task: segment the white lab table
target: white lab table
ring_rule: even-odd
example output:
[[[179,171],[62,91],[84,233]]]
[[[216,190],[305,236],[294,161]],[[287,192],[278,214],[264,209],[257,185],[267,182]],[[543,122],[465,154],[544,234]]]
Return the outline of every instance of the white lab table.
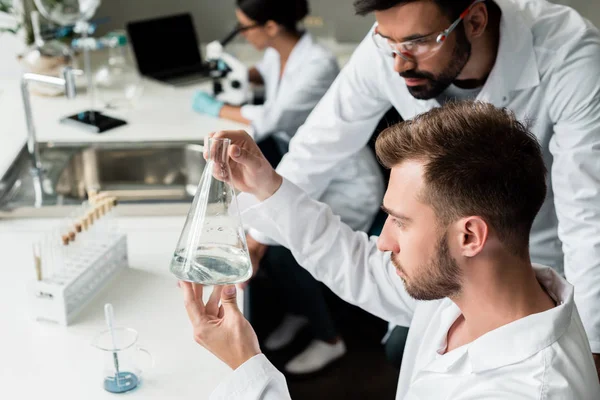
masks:
[[[0,221],[0,353],[0,398],[13,400],[28,399],[40,399],[91,400],[114,399],[119,396],[104,391],[102,384],[103,354],[91,346],[92,338],[104,328],[103,305],[108,302],[114,305],[116,324],[134,328],[139,332],[139,343],[151,351],[156,360],[156,368],[146,371],[141,386],[130,393],[119,395],[130,399],[207,399],[210,393],[230,371],[228,367],[194,342],[191,328],[182,304],[182,294],[168,268],[170,259],[184,221],[184,217],[131,217],[120,220],[120,227],[128,236],[130,269],[124,271],[97,295],[70,327],[34,321],[30,316],[27,301],[26,283],[35,277],[30,245],[39,232],[56,222],[50,219]],[[241,305],[242,292],[238,296]]]
[[[128,236],[130,267],[106,287],[69,327],[65,327],[33,321],[28,312],[26,287],[28,280],[34,277],[31,244],[38,234],[57,221],[50,219],[0,220],[0,388],[0,399],[49,399],[82,400],[109,399],[118,396],[104,391],[102,384],[103,354],[91,346],[92,337],[104,328],[103,305],[107,302],[114,304],[116,323],[139,331],[139,343],[149,349],[156,359],[156,367],[145,374],[141,388],[121,396],[143,399],[205,399],[228,372],[229,368],[194,342],[190,326],[182,304],[182,296],[168,268],[185,216],[173,217],[145,217],[123,218],[122,225]],[[32,97],[34,116],[39,142],[106,142],[203,141],[203,137],[212,131],[246,128],[240,124],[197,114],[191,110],[191,97],[196,90],[206,88],[206,84],[177,88],[146,80],[144,94],[134,109],[107,113],[127,120],[129,125],[101,134],[93,134],[81,129],[59,123],[59,118],[88,108],[90,104],[85,93],[76,99]],[[18,80],[0,80],[0,176],[4,174],[26,141],[25,121]]]

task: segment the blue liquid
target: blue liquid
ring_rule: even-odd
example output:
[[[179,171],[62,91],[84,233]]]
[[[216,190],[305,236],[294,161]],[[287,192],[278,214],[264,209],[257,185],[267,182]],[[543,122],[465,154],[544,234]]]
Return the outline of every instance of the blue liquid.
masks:
[[[117,383],[117,378],[116,374],[111,376],[106,377],[104,380],[104,389],[109,392],[114,393],[123,393],[134,389],[138,386],[139,382],[138,378],[135,374],[128,372],[120,372],[118,375],[119,386]]]

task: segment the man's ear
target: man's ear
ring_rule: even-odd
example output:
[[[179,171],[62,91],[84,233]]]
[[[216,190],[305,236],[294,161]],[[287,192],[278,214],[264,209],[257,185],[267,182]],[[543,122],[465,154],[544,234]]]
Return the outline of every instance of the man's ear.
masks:
[[[457,232],[456,236],[461,256],[468,257],[473,257],[479,254],[483,249],[488,239],[489,231],[488,225],[481,217],[473,216],[460,219],[456,224]]]
[[[489,19],[488,11],[486,6],[481,3],[477,3],[471,10],[467,16],[463,21],[466,36],[470,41],[481,36],[484,32],[487,26]]]

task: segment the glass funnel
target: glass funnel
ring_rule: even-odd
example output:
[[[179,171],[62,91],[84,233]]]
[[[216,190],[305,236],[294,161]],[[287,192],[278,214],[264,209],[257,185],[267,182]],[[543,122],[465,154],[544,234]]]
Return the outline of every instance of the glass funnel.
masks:
[[[248,280],[252,274],[252,268],[236,198],[233,187],[230,183],[231,175],[228,152],[230,139],[209,138],[205,151],[207,162],[171,262],[170,270],[178,279],[206,285],[219,285],[239,283]]]

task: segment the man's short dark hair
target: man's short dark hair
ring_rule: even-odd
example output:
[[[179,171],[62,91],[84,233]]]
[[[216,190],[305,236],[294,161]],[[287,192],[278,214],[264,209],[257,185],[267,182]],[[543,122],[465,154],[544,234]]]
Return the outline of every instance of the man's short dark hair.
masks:
[[[452,20],[458,18],[463,11],[470,5],[473,0],[356,0],[354,3],[355,11],[357,15],[363,15],[363,16],[375,11],[383,11],[399,5],[419,1],[431,1],[438,5],[444,14]]]
[[[540,146],[536,138],[515,116],[513,112],[487,103],[467,101],[447,104],[399,124],[389,127],[380,134],[376,142],[376,152],[381,164],[390,169],[408,160],[422,161],[424,165],[424,189],[418,196],[424,203],[432,206],[441,226],[446,226],[460,218],[468,216],[478,216],[486,221],[509,251],[520,256],[527,256],[530,231],[534,220],[544,201],[546,194],[546,170]]]

